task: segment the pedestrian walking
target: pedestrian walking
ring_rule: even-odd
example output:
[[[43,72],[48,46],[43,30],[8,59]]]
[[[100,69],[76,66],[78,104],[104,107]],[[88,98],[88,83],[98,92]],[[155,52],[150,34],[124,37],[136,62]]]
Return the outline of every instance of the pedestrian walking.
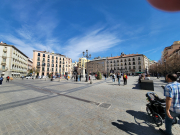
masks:
[[[6,82],[9,82],[10,77],[8,76],[7,75]]]
[[[80,75],[80,82],[81,80],[81,73]]]
[[[127,85],[127,78],[128,80],[126,73],[124,73],[123,78],[124,81],[124,85]]]
[[[0,80],[0,87],[2,85],[3,77],[1,75]]]
[[[112,82],[114,82],[114,77],[115,77],[113,73],[112,75]]]
[[[76,83],[78,80],[78,74],[76,72]]]
[[[172,135],[172,130],[171,132],[173,119],[174,117],[178,117],[180,120],[180,95],[179,97],[180,93],[180,83],[177,82],[177,75],[175,74],[169,74],[167,75],[166,76],[166,81],[169,83],[165,86],[164,91],[164,96],[166,97],[166,101],[165,118],[165,126],[166,130],[165,131],[161,129],[158,129],[162,132],[167,135]]]
[[[121,76],[119,72],[117,75],[118,83],[119,87],[120,86],[120,82]]]

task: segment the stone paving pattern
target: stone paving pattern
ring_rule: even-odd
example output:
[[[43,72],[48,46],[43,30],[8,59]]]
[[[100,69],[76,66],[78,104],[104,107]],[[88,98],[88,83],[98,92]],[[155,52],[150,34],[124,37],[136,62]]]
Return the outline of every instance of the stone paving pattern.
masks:
[[[60,83],[58,78],[53,81],[42,79],[31,80],[25,79],[24,80],[16,79],[6,84],[5,79],[0,87],[0,134],[3,135],[161,135],[158,129],[160,129],[154,123],[151,117],[146,114],[146,105],[147,103],[145,95],[149,90],[141,90],[137,84],[138,76],[132,77],[131,75],[128,79],[128,85],[124,86],[118,86],[116,81],[114,84],[110,78],[105,81],[104,79],[100,80],[93,80],[93,84],[87,83],[83,78],[81,82],[75,82],[72,80],[61,79]],[[163,89],[159,86],[167,84],[163,80],[164,78],[157,79],[154,77],[155,92],[163,99]],[[180,132],[180,128],[178,124],[173,126],[173,133],[176,135]],[[102,103],[110,104],[110,107],[104,108]],[[164,129],[164,124],[160,127]]]

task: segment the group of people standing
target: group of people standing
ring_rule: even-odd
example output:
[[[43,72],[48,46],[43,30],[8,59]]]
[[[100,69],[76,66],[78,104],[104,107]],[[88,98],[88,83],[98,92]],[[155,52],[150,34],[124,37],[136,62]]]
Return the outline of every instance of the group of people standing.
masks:
[[[121,74],[119,73],[115,74],[112,74],[112,80],[114,83],[117,77],[118,84],[120,87],[121,78]],[[127,85],[127,80],[128,78],[125,72],[124,74],[122,74],[123,79],[124,83],[124,85]]]

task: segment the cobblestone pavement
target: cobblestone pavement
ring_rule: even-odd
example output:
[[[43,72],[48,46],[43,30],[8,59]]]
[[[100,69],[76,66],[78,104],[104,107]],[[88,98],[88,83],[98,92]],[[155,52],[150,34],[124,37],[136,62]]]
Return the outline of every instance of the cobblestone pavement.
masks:
[[[4,80],[2,86],[0,86],[0,134],[3,135],[65,135],[161,135],[161,134],[156,126],[153,122],[152,118],[146,114],[146,105],[147,103],[145,95],[148,91],[146,90],[140,90],[137,84],[138,77],[130,77],[128,79],[128,85],[123,86],[121,82],[121,86],[117,85],[117,82],[113,83],[111,79],[104,80],[93,80],[92,84],[85,82],[83,78],[81,82],[75,82],[72,80],[61,79],[60,83],[58,78],[53,81],[43,79],[31,80],[23,79],[25,80],[16,79],[7,83]],[[151,78],[154,79],[155,91],[159,96],[163,98],[163,89],[159,86],[167,84],[162,79]],[[176,135],[180,132],[180,128],[178,124],[173,126],[173,133]],[[164,129],[164,125],[160,128]]]

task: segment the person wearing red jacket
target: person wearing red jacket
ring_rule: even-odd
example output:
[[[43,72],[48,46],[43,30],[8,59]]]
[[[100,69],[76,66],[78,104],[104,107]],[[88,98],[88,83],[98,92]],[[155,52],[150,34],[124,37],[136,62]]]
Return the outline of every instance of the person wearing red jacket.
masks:
[[[128,78],[125,72],[123,76],[124,84],[125,85],[127,85],[127,80]]]

